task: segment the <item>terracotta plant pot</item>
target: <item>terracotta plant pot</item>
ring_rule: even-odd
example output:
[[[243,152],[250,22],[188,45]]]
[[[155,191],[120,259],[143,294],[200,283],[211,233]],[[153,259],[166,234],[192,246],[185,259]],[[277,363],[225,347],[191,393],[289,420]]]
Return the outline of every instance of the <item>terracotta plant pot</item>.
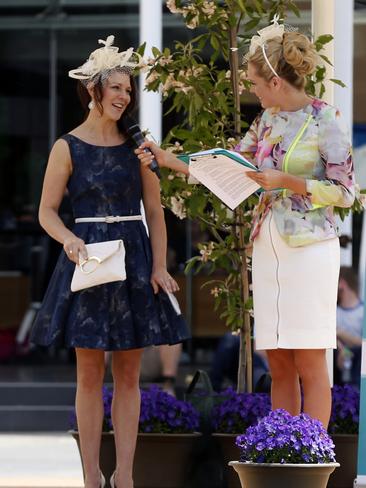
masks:
[[[134,488],[183,488],[188,469],[190,458],[195,442],[201,437],[201,433],[183,434],[151,434],[139,433],[138,436],[134,464]],[[115,468],[115,448],[113,432],[102,433],[100,457],[100,467],[108,481]],[[79,436],[78,432],[71,432],[76,441],[80,452]]]
[[[334,471],[330,476],[328,487],[331,488],[352,488],[354,480],[357,475],[358,438],[358,434],[333,434],[332,436],[335,446],[336,461],[340,463],[340,468]]]
[[[326,488],[330,474],[340,465],[338,463],[316,464],[288,464],[266,463],[247,463],[235,461],[228,463],[233,467],[238,474],[242,488]]]

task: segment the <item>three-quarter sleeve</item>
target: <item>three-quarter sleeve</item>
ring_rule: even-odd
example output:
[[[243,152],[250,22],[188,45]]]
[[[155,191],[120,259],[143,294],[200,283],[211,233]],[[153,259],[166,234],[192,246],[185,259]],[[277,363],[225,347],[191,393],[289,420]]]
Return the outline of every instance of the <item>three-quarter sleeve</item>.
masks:
[[[244,137],[243,137],[238,145],[235,149],[239,152],[246,158],[255,164],[256,164],[255,157],[258,147],[258,135],[259,125],[261,118],[261,113],[255,119],[246,133]]]
[[[341,118],[338,110],[333,107],[329,106],[319,121],[319,149],[321,158],[325,168],[324,179],[306,179],[306,186],[307,192],[310,197],[311,201],[314,205],[348,207],[352,206],[355,195],[355,186],[351,144],[347,129],[344,124]]]

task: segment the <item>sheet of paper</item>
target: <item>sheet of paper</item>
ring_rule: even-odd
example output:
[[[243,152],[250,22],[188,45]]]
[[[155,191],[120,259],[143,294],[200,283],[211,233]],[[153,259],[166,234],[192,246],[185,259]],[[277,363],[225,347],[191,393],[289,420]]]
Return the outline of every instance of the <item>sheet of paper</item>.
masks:
[[[181,315],[181,311],[178,300],[177,299],[173,293],[169,292],[167,292],[167,294],[172,306],[174,309],[177,315]]]
[[[234,209],[249,196],[261,187],[245,175],[251,169],[223,155],[217,155],[213,157],[211,152],[210,154],[194,157],[191,156],[190,165],[190,174],[202,183],[227,205],[230,209]]]

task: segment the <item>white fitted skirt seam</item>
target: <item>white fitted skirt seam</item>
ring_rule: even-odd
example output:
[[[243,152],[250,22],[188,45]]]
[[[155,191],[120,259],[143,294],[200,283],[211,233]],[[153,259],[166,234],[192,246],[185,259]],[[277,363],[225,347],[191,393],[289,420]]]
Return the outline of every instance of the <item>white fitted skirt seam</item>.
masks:
[[[300,247],[290,247],[282,238],[278,232],[272,212],[269,212],[253,245],[253,272],[254,332],[256,349],[317,349],[336,348],[336,309],[340,259],[339,239],[337,237]]]

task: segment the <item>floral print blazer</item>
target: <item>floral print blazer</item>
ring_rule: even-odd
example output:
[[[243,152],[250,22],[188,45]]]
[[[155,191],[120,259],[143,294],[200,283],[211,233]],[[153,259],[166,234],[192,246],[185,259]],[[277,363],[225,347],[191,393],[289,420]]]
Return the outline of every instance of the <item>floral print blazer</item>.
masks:
[[[255,120],[237,148],[245,156],[256,164],[259,169],[271,168],[281,170],[306,179],[307,195],[300,195],[287,190],[271,190],[262,193],[255,213],[252,240],[259,234],[261,224],[271,208],[279,233],[292,248],[335,237],[338,232],[333,213],[333,206],[346,207],[352,206],[355,195],[355,187],[351,145],[348,132],[342,121],[338,110],[325,102],[314,98],[312,103],[297,111],[292,112],[282,111],[278,108],[265,109]],[[292,143],[304,126],[306,128],[285,163],[285,156]]]

